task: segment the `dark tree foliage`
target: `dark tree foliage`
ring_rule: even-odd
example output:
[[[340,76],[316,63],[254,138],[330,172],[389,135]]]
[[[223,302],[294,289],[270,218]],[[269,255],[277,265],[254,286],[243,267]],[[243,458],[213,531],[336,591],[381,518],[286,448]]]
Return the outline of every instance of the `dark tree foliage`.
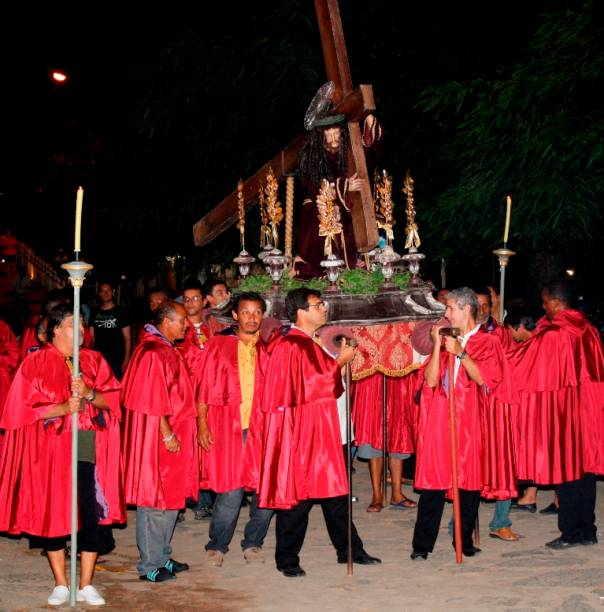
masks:
[[[604,185],[604,108],[601,103],[601,92],[604,85],[604,31],[591,1],[576,8],[546,14],[532,39],[526,54],[517,64],[489,79],[478,78],[429,87],[421,95],[419,107],[442,127],[443,145],[436,160],[449,183],[434,194],[434,204],[425,217],[430,241],[442,236],[447,251],[452,254],[461,247],[467,255],[477,257],[486,245],[496,245],[502,241],[505,194],[513,194],[511,245],[525,252],[545,251],[564,255],[581,250],[593,257],[597,251],[589,247],[602,233]]]

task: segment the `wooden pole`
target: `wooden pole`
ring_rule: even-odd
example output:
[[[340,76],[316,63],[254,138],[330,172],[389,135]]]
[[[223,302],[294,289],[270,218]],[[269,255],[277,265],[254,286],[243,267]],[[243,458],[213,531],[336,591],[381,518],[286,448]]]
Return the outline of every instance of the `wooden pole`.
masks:
[[[455,389],[454,370],[454,355],[449,353],[448,358],[449,389],[450,427],[450,444],[452,479],[454,519],[454,529],[456,560],[458,564],[462,563],[462,546],[461,519],[460,502],[458,481],[457,460],[456,427]]]
[[[352,464],[351,441],[352,434],[351,417],[351,367],[349,362],[345,365],[346,405],[346,448],[347,464],[348,486],[348,495],[347,504],[348,508],[347,521],[347,576],[353,576],[353,570],[352,533]]]
[[[385,374],[383,374],[383,396],[382,417],[383,421],[382,434],[382,448],[383,446],[382,455],[383,459],[382,482],[382,489],[383,493],[382,506],[385,507],[387,498],[387,473],[388,469],[387,458],[387,379]]]

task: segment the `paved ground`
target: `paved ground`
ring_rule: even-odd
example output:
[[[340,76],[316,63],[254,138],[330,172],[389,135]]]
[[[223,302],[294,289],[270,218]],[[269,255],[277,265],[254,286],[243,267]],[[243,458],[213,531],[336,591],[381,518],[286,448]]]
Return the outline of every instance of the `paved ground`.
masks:
[[[571,612],[584,612],[604,609],[604,531],[599,531],[600,545],[555,552],[543,547],[544,542],[558,536],[555,517],[524,513],[513,515],[515,529],[526,537],[516,543],[506,543],[488,538],[488,525],[492,512],[492,505],[481,505],[482,553],[457,567],[445,527],[452,510],[447,508],[436,550],[427,562],[409,560],[410,542],[415,516],[415,510],[384,509],[380,514],[367,514],[365,510],[369,497],[369,481],[365,464],[358,464],[354,479],[355,491],[362,500],[355,506],[355,522],[369,552],[384,559],[381,566],[355,567],[354,577],[346,577],[346,566],[335,564],[335,554],[328,541],[320,508],[313,509],[301,563],[308,573],[304,579],[286,579],[275,570],[272,558],[275,531],[271,528],[265,547],[267,557],[265,565],[246,565],[238,548],[245,517],[245,508],[241,516],[233,547],[221,569],[205,566],[203,547],[207,539],[208,522],[194,521],[191,511],[187,511],[186,522],[178,524],[174,539],[174,558],[191,563],[191,570],[168,583],[153,585],[139,581],[134,566],[137,556],[134,534],[134,512],[129,513],[130,527],[116,532],[118,547],[104,562],[95,582],[108,601],[107,610],[216,611],[350,610],[477,611],[491,610],[521,612],[540,610]],[[36,551],[29,551],[26,540],[0,539],[0,608],[1,612],[51,609],[45,603],[52,586],[47,561]],[[598,514],[604,522],[604,482],[599,482]],[[543,507],[551,502],[552,492],[540,492],[539,506]]]

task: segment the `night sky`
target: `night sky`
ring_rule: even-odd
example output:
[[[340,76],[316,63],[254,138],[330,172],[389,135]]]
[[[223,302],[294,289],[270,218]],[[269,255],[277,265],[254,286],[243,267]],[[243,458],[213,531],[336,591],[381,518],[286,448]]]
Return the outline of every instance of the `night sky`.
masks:
[[[236,229],[227,231],[220,243],[203,250],[193,247],[191,225],[233,189],[239,176],[247,176],[301,131],[302,116],[315,90],[326,80],[313,4],[310,0],[285,0],[278,2],[225,3],[222,9],[206,2],[194,11],[183,3],[162,6],[159,12],[107,3],[73,11],[55,6],[22,14],[11,21],[3,20],[4,106],[0,186],[3,224],[43,255],[50,256],[59,248],[71,249],[76,187],[85,186],[83,246],[86,257],[101,270],[137,276],[152,271],[158,258],[178,252],[186,255],[194,268],[199,262],[232,257],[237,248]],[[490,78],[522,57],[543,13],[573,5],[565,2],[527,1],[443,3],[439,2],[403,3],[376,0],[371,2],[341,1],[340,6],[354,84],[371,83],[386,136],[385,147],[391,173],[403,174],[408,166],[416,177],[416,205],[421,219],[422,189],[431,182],[430,148],[438,130],[417,109],[418,96],[428,86],[455,80]],[[279,57],[267,67],[278,84],[269,92],[256,90],[264,61],[274,48],[278,53],[302,51],[300,59],[283,59],[284,73],[279,75]],[[170,50],[203,49],[206,57],[189,57],[191,66],[170,71]],[[67,71],[71,78],[65,86],[52,85],[48,75],[54,67]],[[144,109],[158,110],[153,136],[142,120]],[[424,244],[422,249],[436,262],[439,245]],[[190,74],[205,84],[187,91]],[[235,66],[241,66],[242,78],[234,81]]]

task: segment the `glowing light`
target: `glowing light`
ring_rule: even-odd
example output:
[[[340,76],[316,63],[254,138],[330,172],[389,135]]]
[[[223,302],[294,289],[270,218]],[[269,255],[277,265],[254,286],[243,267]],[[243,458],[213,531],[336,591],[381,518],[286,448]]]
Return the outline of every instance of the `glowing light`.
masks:
[[[575,274],[575,270],[572,268],[570,268],[566,270],[566,275],[569,277],[573,277]]]
[[[64,83],[67,81],[68,77],[65,73],[59,70],[55,70],[51,72],[51,78],[57,83]]]

